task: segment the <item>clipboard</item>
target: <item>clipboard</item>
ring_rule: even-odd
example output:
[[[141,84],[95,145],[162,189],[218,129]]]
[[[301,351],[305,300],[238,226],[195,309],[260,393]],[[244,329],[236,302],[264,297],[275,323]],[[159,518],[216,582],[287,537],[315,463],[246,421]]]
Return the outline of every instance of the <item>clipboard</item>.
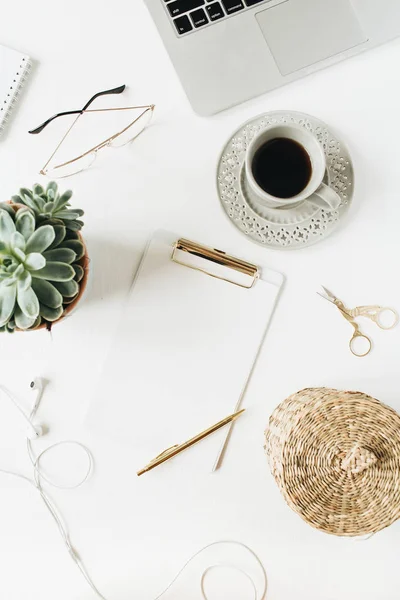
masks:
[[[157,231],[148,243],[137,272],[95,394],[86,416],[86,424],[92,429],[111,436],[131,449],[136,464],[140,465],[166,448],[183,440],[238,409],[241,405],[284,280],[283,275],[270,269],[164,231]],[[212,436],[202,451],[209,456],[207,466],[217,468],[220,464],[227,444],[229,429]]]

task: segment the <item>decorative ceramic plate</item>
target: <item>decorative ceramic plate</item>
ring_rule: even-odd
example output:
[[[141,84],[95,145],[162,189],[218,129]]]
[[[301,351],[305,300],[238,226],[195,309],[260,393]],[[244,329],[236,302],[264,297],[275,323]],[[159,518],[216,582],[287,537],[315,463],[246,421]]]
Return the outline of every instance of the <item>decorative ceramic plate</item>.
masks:
[[[220,201],[226,213],[235,226],[252,240],[266,246],[278,249],[294,249],[308,246],[324,239],[337,227],[347,211],[352,200],[354,191],[354,177],[352,161],[347,149],[327,125],[314,117],[301,113],[289,111],[279,111],[259,115],[241,126],[228,141],[219,160],[217,174],[217,184]],[[324,181],[338,193],[341,199],[341,203],[337,210],[316,207],[307,202],[295,208],[268,208],[261,206],[248,187],[244,175],[244,165],[247,150],[252,140],[257,134],[270,126],[284,123],[294,123],[303,127],[315,135],[325,152],[327,163],[327,169]]]

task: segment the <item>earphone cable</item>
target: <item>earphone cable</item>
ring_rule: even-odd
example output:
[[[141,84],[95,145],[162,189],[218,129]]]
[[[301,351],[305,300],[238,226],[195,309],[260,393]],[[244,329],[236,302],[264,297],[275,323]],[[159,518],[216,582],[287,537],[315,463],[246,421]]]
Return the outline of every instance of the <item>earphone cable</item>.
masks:
[[[0,469],[1,473],[19,478],[34,486],[41,496],[43,502],[56,524],[63,541],[72,559],[91,588],[100,600],[107,600],[96,587],[83,562],[71,543],[66,524],[61,513],[42,486],[41,479],[58,489],[76,489],[82,486],[88,479],[93,469],[93,458],[89,449],[79,442],[68,440],[50,445],[35,457],[32,447],[31,440],[27,437],[27,452],[34,470],[34,479],[12,471]],[[43,456],[57,447],[68,444],[77,446],[84,450],[88,458],[88,468],[84,476],[77,484],[69,486],[63,486],[53,483],[49,477],[45,476],[40,467],[40,461]],[[233,565],[218,563],[209,566],[203,571],[200,581],[200,588],[203,600],[208,600],[205,590],[205,579],[211,570],[219,568],[230,568],[242,574],[251,583],[254,593],[254,600],[265,600],[267,588],[267,577],[265,569],[260,559],[254,551],[241,542],[227,540],[223,541],[212,542],[198,551],[187,561],[168,585],[154,600],[159,600],[171,588],[191,562],[209,548],[224,544],[233,545],[244,548],[254,558],[261,570],[264,582],[263,594],[258,599],[257,588],[253,579],[247,572]],[[36,400],[29,419],[7,388],[0,384],[0,390],[7,396],[33,429],[32,420],[36,414],[39,405],[40,397]]]
[[[25,413],[14,397],[8,389],[8,388],[3,385],[0,384],[0,391],[4,393],[13,404],[15,407],[19,412],[31,428],[33,426],[32,425],[31,421]]]
[[[203,571],[200,582],[201,593],[204,600],[208,600],[205,590],[205,580],[207,575],[211,570],[219,568],[230,568],[244,575],[251,584],[254,592],[254,600],[265,600],[267,591],[267,576],[266,571],[261,560],[253,550],[244,543],[232,540],[220,540],[206,545],[190,557],[167,586],[154,600],[159,600],[175,583],[189,565],[191,563],[201,554],[210,548],[220,545],[231,545],[243,548],[254,558],[261,570],[263,581],[263,590],[261,595],[258,599],[257,588],[253,579],[247,572],[233,565],[221,563],[217,563],[209,566]]]

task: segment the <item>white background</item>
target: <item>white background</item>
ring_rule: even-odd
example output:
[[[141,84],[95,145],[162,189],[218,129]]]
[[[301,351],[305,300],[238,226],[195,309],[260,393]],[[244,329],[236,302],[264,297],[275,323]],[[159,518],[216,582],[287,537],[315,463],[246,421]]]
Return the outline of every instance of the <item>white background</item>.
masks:
[[[38,449],[61,439],[78,439],[91,446],[97,466],[91,481],[77,491],[49,490],[65,516],[74,542],[100,589],[110,600],[153,599],[188,557],[210,541],[227,538],[245,541],[261,555],[269,574],[269,600],[390,600],[398,598],[400,527],[398,523],[368,541],[341,540],[315,531],[287,508],[268,470],[263,451],[263,431],[273,408],[285,397],[303,387],[319,385],[362,390],[400,410],[399,329],[383,333],[368,321],[363,326],[376,345],[368,359],[354,359],[346,349],[351,330],[335,309],[314,294],[320,282],[328,286],[350,305],[379,303],[400,308],[399,272],[400,226],[399,166],[400,46],[399,40],[209,119],[198,118],[190,108],[149,15],[140,0],[106,2],[25,0],[2,6],[0,42],[31,54],[37,64],[7,133],[0,141],[1,200],[6,200],[22,186],[31,186],[54,141],[50,132],[30,137],[26,131],[57,111],[78,107],[97,90],[127,83],[124,104],[154,102],[157,107],[153,126],[131,147],[102,153],[93,169],[64,182],[74,190],[74,203],[86,210],[84,234],[88,242],[94,273],[90,296],[74,316],[54,328],[52,337],[43,332],[1,337],[1,380],[20,393],[25,407],[29,404],[28,382],[32,374],[45,376],[49,382],[39,416],[52,430],[38,445]],[[247,398],[248,413],[236,428],[223,469],[213,477],[200,468],[202,446],[140,480],[135,477],[135,456],[89,433],[81,422],[141,252],[151,230],[162,227],[254,260],[268,261],[270,266],[286,274],[287,283]],[[262,111],[292,109],[310,113],[329,123],[349,146],[355,165],[356,193],[351,211],[340,229],[324,243],[292,253],[259,248],[237,232],[224,215],[215,192],[216,161],[223,144],[239,124]],[[33,487],[5,476],[0,478],[0,596],[9,600],[90,600],[94,597],[69,558],[56,529]],[[18,416],[4,399],[1,405],[0,466],[30,474],[24,443],[24,429]],[[198,598],[198,577],[193,572],[167,598]],[[229,586],[224,597],[241,598]],[[135,397],[137,415],[140,420],[140,397]]]

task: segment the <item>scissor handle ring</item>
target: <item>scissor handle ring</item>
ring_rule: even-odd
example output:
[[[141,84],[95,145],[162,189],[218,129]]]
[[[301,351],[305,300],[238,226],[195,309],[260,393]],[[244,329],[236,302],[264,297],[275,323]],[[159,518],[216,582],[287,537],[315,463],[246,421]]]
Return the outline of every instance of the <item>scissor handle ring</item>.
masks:
[[[398,313],[394,309],[385,307],[379,309],[374,318],[374,320],[378,326],[379,327],[384,330],[389,330],[394,328],[399,322],[399,317]],[[385,312],[389,312],[393,314],[394,318],[394,319],[393,323],[388,326],[383,324],[381,320],[380,321],[382,314]]]
[[[371,351],[372,349],[372,343],[370,339],[366,335],[356,332],[351,339],[349,344],[350,350],[353,355],[357,357],[364,357],[368,355]],[[368,343],[368,349],[363,353],[359,353],[355,350],[354,345],[355,340],[361,338],[365,339]]]

